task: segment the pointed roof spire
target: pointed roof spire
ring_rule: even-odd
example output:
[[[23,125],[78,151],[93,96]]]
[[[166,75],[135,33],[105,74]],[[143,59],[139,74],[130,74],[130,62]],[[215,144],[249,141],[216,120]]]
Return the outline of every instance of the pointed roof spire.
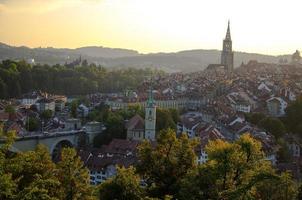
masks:
[[[154,105],[153,91],[152,82],[153,84],[152,76],[150,79],[149,91],[148,96],[147,105],[150,107]]]
[[[226,38],[224,39],[228,39],[231,40],[230,27],[230,20],[228,20],[228,25],[227,29]]]

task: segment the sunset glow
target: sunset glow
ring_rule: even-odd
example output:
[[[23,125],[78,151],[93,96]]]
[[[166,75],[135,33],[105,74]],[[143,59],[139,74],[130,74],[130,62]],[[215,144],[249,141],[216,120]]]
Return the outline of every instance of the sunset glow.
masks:
[[[300,24],[301,18],[299,14],[302,4],[300,0],[279,1],[273,0],[257,0],[241,1],[231,0],[227,1],[219,0],[206,1],[201,0],[97,0],[0,0],[0,41],[11,45],[35,47],[46,46],[73,48],[84,46],[101,46],[134,49],[143,53],[156,52],[170,52],[188,49],[221,49],[221,42],[225,34],[228,19],[231,20],[232,37],[235,51],[253,52],[269,54],[284,54],[291,53],[302,46],[302,29]]]

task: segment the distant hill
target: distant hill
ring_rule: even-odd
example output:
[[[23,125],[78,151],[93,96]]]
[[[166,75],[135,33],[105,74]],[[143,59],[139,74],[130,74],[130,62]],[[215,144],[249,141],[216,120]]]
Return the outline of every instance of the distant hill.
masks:
[[[142,54],[134,50],[100,47],[93,46],[89,47],[83,47],[75,49],[59,48],[54,48],[50,47],[46,48],[30,48],[22,46],[18,47],[11,46],[0,42],[0,60],[9,59],[26,59],[34,58],[37,63],[48,64],[53,64],[69,62],[73,61],[81,55],[83,59],[87,59],[89,63],[93,62],[108,67],[113,67],[117,68],[130,67],[142,68],[149,67],[157,67],[169,72],[174,72],[179,71],[188,72],[201,70],[205,68],[210,64],[215,63],[220,63],[220,57],[221,51],[217,50],[190,50],[173,53],[164,53]],[[243,62],[247,62],[250,60],[257,60],[261,62],[277,63],[281,57],[290,60],[290,55],[274,56],[240,52],[235,52],[234,57],[235,67],[237,67]]]
[[[75,49],[76,52],[80,54],[92,57],[98,57],[111,58],[115,58],[133,56],[137,56],[139,53],[137,51],[124,49],[116,48],[109,48],[93,46],[89,46],[91,47],[83,47]]]

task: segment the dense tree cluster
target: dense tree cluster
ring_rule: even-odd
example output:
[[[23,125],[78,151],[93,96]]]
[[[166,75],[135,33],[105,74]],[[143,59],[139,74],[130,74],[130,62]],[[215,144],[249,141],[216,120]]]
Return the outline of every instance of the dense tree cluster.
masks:
[[[284,120],[288,130],[293,133],[295,134],[299,134],[300,138],[302,138],[302,134],[301,136],[302,130],[302,96],[295,101],[287,107],[286,111],[286,115],[285,120]]]
[[[278,139],[283,136],[286,132],[299,135],[302,139],[301,132],[302,134],[302,97],[299,97],[297,100],[289,104],[285,111],[286,111],[285,116],[281,118],[275,118],[264,115],[266,114],[260,113],[256,113],[246,114],[245,116],[247,121],[262,128],[264,128],[264,129],[272,134]]]
[[[126,139],[126,134],[125,125],[126,121],[130,119],[137,114],[144,118],[145,116],[145,112],[143,108],[138,105],[134,105],[130,106],[126,109],[123,109],[114,111],[110,110],[108,106],[102,105],[96,107],[93,111],[89,113],[88,118],[89,121],[98,121],[104,123],[107,129],[94,139],[94,146],[99,147],[104,144],[107,144],[114,138]],[[170,128],[176,130],[176,125],[179,119],[179,112],[175,109],[157,109],[157,119],[156,124],[157,132],[161,132],[159,131]]]
[[[5,60],[0,63],[0,98],[19,97],[21,94],[29,92],[33,90],[42,90],[51,93],[69,95],[82,95],[97,92],[120,92],[127,88],[135,88],[143,81],[145,77],[154,72],[150,69],[137,69],[131,68],[123,69],[109,70],[103,67],[94,65],[94,64],[70,67],[59,65],[50,66],[46,65],[38,65],[32,66],[23,61],[18,62],[9,60]],[[164,72],[156,72],[160,74]]]
[[[302,189],[298,187],[298,183],[294,181],[288,172],[279,174],[274,170],[269,161],[265,161],[265,156],[261,149],[261,143],[247,134],[242,135],[238,140],[232,143],[220,140],[211,141],[206,148],[209,158],[208,162],[197,166],[195,152],[198,141],[189,139],[185,134],[177,138],[172,128],[160,132],[156,145],[147,141],[143,142],[138,148],[138,165],[127,168],[118,168],[117,175],[98,186],[90,186],[88,170],[84,166],[74,149],[68,148],[62,150],[61,161],[54,163],[45,147],[39,145],[35,151],[11,154],[8,150],[13,142],[14,134],[10,132],[4,135],[1,130],[1,138],[6,138],[6,143],[0,147],[0,199],[17,200],[41,199],[48,200],[90,200],[94,199],[107,200],[127,199],[142,200],[177,199],[181,200],[214,199],[234,200],[251,199],[292,200],[300,198]]]
[[[259,126],[259,127],[264,129],[273,135],[278,139],[283,136],[286,132],[286,127],[282,121],[280,119],[267,116],[265,114],[261,113],[253,113],[249,114],[246,114],[246,120],[250,122],[255,125]]]
[[[94,190],[90,185],[89,173],[76,153],[75,149],[67,148],[62,150],[61,161],[56,164],[52,161],[48,150],[43,146],[38,146],[35,151],[31,151],[19,153],[11,153],[8,151],[14,139],[14,134],[11,132],[4,134],[1,129],[0,134],[0,138],[6,138],[6,143],[0,147],[0,199],[7,200],[77,200],[90,200],[95,199]]]
[[[162,131],[159,136],[157,145],[155,146],[149,142],[143,143],[139,148],[139,162],[136,168],[123,169],[118,171],[118,175],[102,184],[99,191],[101,200],[126,199],[131,196],[135,199],[184,199],[188,200],[209,199],[222,199],[226,200],[241,199],[270,199],[275,200],[284,199],[291,200],[296,199],[298,190],[297,184],[287,172],[279,174],[274,170],[269,161],[265,160],[264,154],[261,150],[261,143],[254,139],[248,134],[242,135],[239,140],[233,143],[226,142],[221,140],[211,141],[206,148],[209,158],[207,163],[200,165],[196,165],[196,160],[194,148],[197,144],[195,140],[190,140],[185,136],[177,138],[172,130]],[[143,180],[143,187],[139,187],[139,180]],[[111,197],[108,195],[104,198],[107,193],[116,194]],[[123,196],[128,193],[130,196]]]

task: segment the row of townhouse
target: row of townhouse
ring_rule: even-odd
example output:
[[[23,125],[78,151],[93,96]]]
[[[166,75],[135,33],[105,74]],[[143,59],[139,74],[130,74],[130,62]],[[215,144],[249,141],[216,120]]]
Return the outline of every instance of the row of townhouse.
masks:
[[[168,108],[175,109],[198,109],[204,106],[204,105],[209,101],[204,98],[198,99],[181,98],[179,99],[157,100],[155,102],[157,107],[161,108],[170,109]],[[131,106],[136,105],[138,105],[145,109],[146,105],[146,101],[131,102],[127,102],[120,100],[106,100],[105,103],[107,105],[113,110],[126,109]]]

